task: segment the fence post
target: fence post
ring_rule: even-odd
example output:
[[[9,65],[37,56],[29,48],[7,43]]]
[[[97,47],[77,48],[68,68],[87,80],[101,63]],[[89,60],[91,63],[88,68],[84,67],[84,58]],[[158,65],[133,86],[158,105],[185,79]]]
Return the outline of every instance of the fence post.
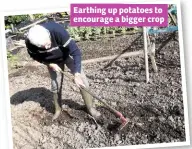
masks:
[[[155,58],[155,47],[156,49],[155,45],[156,37],[156,32],[152,37],[151,35],[151,40],[148,34],[147,36],[149,43],[150,50],[149,48],[149,54],[151,61],[154,72],[157,73],[158,71]],[[154,27],[153,30],[156,31],[157,29],[158,28]]]
[[[147,47],[148,49],[147,40],[147,32],[146,27],[143,27],[143,31],[144,43],[144,52],[145,64],[146,78],[146,83],[150,82],[149,81],[149,75],[148,62],[148,51]]]

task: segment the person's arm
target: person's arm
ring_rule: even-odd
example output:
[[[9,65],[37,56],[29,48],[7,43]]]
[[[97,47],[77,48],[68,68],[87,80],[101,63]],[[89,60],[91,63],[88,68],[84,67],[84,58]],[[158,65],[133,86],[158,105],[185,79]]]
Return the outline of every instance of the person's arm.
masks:
[[[75,73],[81,73],[81,52],[80,50],[76,44],[74,40],[71,40],[69,44],[68,44],[66,48],[70,49],[69,50],[69,53],[73,58],[74,59]],[[70,37],[69,32],[68,34],[67,30],[63,29],[65,28],[59,24],[55,24],[55,28],[54,29],[55,35],[57,42],[57,44],[61,46],[65,44],[66,42]]]
[[[81,58],[82,54],[80,50],[76,44],[74,40],[72,40],[67,47],[68,48],[69,48],[70,53],[69,54],[73,57],[74,61],[75,71],[75,75],[77,73],[81,73]]]
[[[76,84],[78,87],[83,86],[85,87],[85,83],[84,85],[81,75],[81,52],[74,40],[71,40],[69,44],[65,47],[69,49],[69,54],[73,57],[74,61],[75,72],[74,73],[74,80]],[[55,26],[58,26],[54,28],[54,31],[56,35],[56,39],[58,43],[59,46],[60,44],[60,46],[65,44],[66,42],[70,37],[69,33],[60,25],[59,24]]]

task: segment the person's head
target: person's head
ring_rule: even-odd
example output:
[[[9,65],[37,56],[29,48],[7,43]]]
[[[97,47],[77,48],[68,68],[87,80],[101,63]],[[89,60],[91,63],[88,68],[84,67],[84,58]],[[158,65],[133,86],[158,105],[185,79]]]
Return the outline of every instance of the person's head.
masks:
[[[48,49],[51,47],[51,39],[49,31],[47,29],[40,25],[36,25],[32,27],[29,30],[27,37],[31,43],[32,44],[38,47]]]

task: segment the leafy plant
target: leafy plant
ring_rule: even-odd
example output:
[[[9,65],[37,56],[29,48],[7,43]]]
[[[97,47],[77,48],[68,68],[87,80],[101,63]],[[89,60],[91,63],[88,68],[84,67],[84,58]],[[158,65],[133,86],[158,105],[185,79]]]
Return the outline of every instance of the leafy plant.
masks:
[[[126,27],[122,27],[121,30],[122,34],[125,35],[126,34],[126,30],[127,28]]]
[[[7,51],[7,58],[9,59],[13,57],[13,56],[10,51]]]
[[[39,19],[45,16],[42,14],[35,14],[33,15],[35,19]]]
[[[92,28],[90,27],[86,27],[85,30],[84,34],[84,38],[88,40],[92,34]]]
[[[24,21],[28,21],[29,19],[29,15],[16,15],[14,16],[9,16],[6,18],[5,25],[10,25],[11,24],[16,25]]]
[[[8,64],[9,68],[10,68],[14,67],[18,65],[18,56],[17,55],[13,55],[10,51],[7,51],[7,56]]]
[[[106,27],[102,27],[102,29],[101,30],[104,35],[108,34],[107,33],[107,28]]]
[[[101,28],[97,27],[95,27],[94,29],[93,27],[92,33],[93,31],[93,35],[95,39],[98,37],[100,38],[101,34]]]
[[[74,38],[74,40],[78,41],[82,38],[81,37],[79,33],[79,28],[77,27],[70,27],[69,26],[68,31],[72,38]]]

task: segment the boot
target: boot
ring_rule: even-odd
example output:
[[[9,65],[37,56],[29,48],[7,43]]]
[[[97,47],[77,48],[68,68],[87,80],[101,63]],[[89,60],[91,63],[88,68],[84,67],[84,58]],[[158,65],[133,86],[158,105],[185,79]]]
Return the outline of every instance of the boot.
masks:
[[[90,115],[94,117],[96,119],[97,119],[101,116],[100,112],[96,110],[93,106],[93,103],[92,96],[84,90],[82,89],[80,89],[81,94],[86,106],[88,111]]]
[[[52,119],[53,120],[57,119],[60,115],[61,113],[61,103],[59,102],[58,93],[53,93],[53,96],[55,108],[55,113]]]

